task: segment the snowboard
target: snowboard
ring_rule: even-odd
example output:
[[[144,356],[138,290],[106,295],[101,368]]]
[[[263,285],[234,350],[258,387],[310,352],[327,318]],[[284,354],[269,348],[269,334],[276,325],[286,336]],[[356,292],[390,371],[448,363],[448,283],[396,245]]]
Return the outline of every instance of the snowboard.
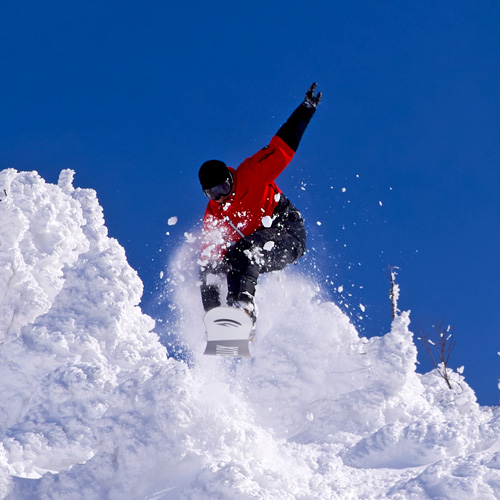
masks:
[[[209,355],[240,357],[250,357],[249,344],[253,326],[252,320],[247,313],[240,309],[231,307],[216,307],[206,313],[203,320],[205,325],[207,336],[207,345],[204,354]]]

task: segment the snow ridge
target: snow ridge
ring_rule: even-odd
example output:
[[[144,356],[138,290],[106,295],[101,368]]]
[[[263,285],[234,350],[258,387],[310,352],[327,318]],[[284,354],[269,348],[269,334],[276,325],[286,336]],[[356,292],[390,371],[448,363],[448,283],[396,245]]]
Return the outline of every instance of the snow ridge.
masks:
[[[0,438],[0,497],[11,499],[256,499],[500,499],[500,415],[498,409],[480,407],[461,374],[452,373],[452,392],[435,371],[422,375],[415,373],[416,352],[407,311],[394,318],[391,331],[382,337],[362,338],[337,305],[322,299],[317,284],[292,270],[265,276],[258,288],[259,322],[251,360],[231,360],[203,357],[202,313],[195,273],[196,239],[190,238],[172,261],[167,286],[174,290],[176,310],[168,312],[171,337],[183,341],[190,363],[171,358],[156,332],[154,322],[139,309],[143,285],[118,242],[109,237],[95,191],[73,187],[73,171],[62,171],[57,185],[46,183],[36,172],[0,171]]]

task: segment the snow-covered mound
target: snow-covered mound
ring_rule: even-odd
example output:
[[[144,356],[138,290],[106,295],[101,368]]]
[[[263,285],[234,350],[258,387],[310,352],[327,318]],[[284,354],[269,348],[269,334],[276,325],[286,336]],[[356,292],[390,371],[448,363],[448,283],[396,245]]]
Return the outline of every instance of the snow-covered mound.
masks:
[[[251,360],[229,360],[203,357],[202,309],[192,264],[194,244],[186,244],[173,262],[169,286],[174,288],[176,309],[168,312],[171,337],[184,342],[187,362],[171,358],[154,330],[154,322],[138,308],[143,286],[117,241],[109,238],[94,190],[73,188],[73,171],[62,171],[58,185],[47,184],[35,173],[19,173],[11,169],[0,172],[0,498],[16,499],[204,499],[500,499],[500,411],[479,406],[462,376],[454,372],[451,391],[435,371],[422,376],[415,372],[416,355],[407,312],[396,318],[388,335],[369,339],[361,338],[337,305],[321,299],[316,284],[291,270],[265,276],[258,289],[259,321]]]

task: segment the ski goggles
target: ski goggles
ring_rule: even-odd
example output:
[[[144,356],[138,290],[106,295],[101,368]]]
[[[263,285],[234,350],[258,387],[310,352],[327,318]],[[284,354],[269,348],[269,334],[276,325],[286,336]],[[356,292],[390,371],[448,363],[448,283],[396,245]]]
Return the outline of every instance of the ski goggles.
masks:
[[[233,186],[232,179],[231,177],[222,183],[210,188],[202,190],[208,198],[214,201],[227,196],[231,193],[232,188]]]

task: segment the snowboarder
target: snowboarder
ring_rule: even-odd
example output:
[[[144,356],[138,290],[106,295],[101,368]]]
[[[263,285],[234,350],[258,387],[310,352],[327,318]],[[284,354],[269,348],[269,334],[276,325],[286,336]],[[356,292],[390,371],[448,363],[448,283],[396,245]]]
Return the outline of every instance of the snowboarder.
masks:
[[[316,94],[317,83],[313,83],[307,92],[304,100],[281,127],[267,146],[242,162],[236,170],[219,160],[210,160],[204,163],[199,170],[199,179],[203,190],[209,201],[205,214],[200,261],[201,296],[205,312],[221,305],[220,277],[227,277],[227,305],[244,309],[256,321],[254,297],[259,274],[283,269],[287,265],[295,262],[304,254],[306,247],[306,233],[303,219],[300,213],[275,184],[275,180],[293,158],[303,134],[322,97],[321,93]]]

